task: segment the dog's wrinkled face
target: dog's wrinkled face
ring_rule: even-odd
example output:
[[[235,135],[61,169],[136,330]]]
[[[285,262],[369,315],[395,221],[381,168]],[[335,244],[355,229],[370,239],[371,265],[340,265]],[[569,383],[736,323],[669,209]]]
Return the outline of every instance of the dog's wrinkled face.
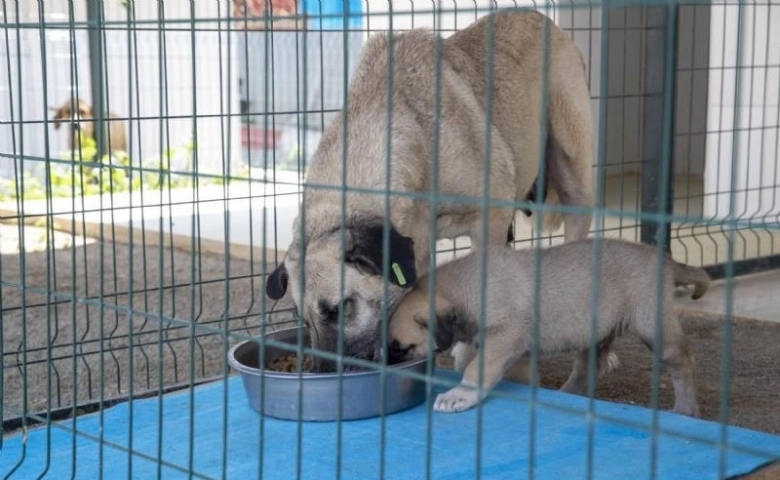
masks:
[[[313,348],[338,353],[340,330],[344,356],[379,361],[381,353],[380,345],[384,286],[382,274],[382,244],[383,224],[379,221],[361,221],[350,223],[345,231],[343,248],[339,229],[310,241],[306,248],[304,265],[300,261],[300,253],[293,244],[281,266],[268,276],[265,292],[273,299],[280,299],[289,290],[298,311],[311,331]],[[412,240],[390,230],[390,269],[387,288],[388,312],[416,281]],[[320,372],[333,371],[336,363],[314,356],[313,370]]]
[[[313,347],[332,352],[338,352],[339,330],[343,333],[342,353],[346,356],[368,360],[378,360],[377,341],[381,319],[382,279],[379,275],[363,274],[351,265],[345,264],[343,268],[343,289],[340,281],[342,273],[335,245],[327,245],[323,250],[317,249],[306,257],[305,275],[301,278],[299,261],[287,261],[285,265],[290,275],[289,283],[290,293],[311,333]],[[315,371],[330,371],[335,368],[335,364],[315,356]],[[388,302],[392,303],[401,293],[398,288],[388,287]]]

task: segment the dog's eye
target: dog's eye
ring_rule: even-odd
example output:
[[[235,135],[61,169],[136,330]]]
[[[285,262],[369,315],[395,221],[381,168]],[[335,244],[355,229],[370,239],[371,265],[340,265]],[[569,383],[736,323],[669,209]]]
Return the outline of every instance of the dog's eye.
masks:
[[[339,316],[339,304],[333,305],[325,301],[320,301],[320,314],[323,321],[327,323],[337,323]],[[349,319],[353,315],[354,309],[354,300],[353,301],[350,297],[342,302],[343,310],[343,315],[345,320]]]

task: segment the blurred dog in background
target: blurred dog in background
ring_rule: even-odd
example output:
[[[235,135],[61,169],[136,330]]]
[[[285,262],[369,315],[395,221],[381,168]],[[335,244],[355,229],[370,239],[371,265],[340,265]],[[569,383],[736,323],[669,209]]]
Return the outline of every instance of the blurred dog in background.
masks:
[[[83,147],[80,140],[80,136],[95,139],[94,115],[91,106],[85,102],[80,100],[74,102],[68,100],[58,108],[50,107],[54,114],[52,120],[56,131],[65,122],[70,127],[70,139],[69,146],[71,150],[81,150]],[[105,138],[106,150],[113,152],[127,151],[125,127],[124,123],[117,114],[109,112],[106,118],[108,125],[108,134]],[[72,106],[76,107],[74,112]]]

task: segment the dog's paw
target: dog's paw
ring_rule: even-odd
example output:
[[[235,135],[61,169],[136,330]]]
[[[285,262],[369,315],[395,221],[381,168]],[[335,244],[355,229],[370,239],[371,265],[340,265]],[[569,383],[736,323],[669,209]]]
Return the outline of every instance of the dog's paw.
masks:
[[[455,387],[447,392],[438,395],[434,403],[434,411],[446,413],[453,413],[467,410],[475,406],[478,402],[478,394],[476,390],[469,389],[461,387]]]

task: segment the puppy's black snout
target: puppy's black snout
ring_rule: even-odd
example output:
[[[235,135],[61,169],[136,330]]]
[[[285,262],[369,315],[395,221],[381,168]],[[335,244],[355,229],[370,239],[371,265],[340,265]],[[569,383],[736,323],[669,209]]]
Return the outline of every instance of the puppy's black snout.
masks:
[[[401,363],[405,360],[404,355],[396,353],[397,352],[392,352],[392,351],[388,353],[388,364],[394,364]]]
[[[388,364],[394,364],[403,362],[409,359],[409,353],[412,347],[406,348],[402,347],[397,340],[393,340],[388,346],[387,351],[388,360]]]

